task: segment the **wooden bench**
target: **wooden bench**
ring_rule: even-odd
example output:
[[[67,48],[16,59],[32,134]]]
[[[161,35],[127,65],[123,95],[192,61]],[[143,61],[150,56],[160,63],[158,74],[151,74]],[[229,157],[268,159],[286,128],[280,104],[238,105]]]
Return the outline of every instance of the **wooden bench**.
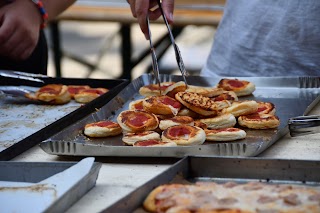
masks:
[[[121,47],[122,69],[122,75],[118,78],[127,79],[131,79],[131,70],[144,59],[149,53],[148,46],[137,58],[133,59],[132,56],[131,31],[131,25],[137,23],[137,21],[132,15],[128,3],[124,0],[78,0],[77,3],[72,6],[58,17],[56,20],[50,23],[50,28],[53,47],[55,68],[57,77],[61,76],[61,57],[66,55],[71,58],[83,64],[93,70],[96,68],[96,64],[92,64],[81,58],[73,56],[61,49],[60,42],[59,22],[65,21],[108,22],[116,22],[121,24],[119,33],[121,36]],[[172,26],[172,30],[175,37],[181,33],[183,28],[189,25],[194,25],[199,26],[208,25],[213,27],[217,27],[221,19],[223,11],[224,0],[206,1],[203,0],[194,2],[189,0],[177,0],[175,4],[174,19],[174,25]],[[165,35],[157,41],[155,43],[158,58],[160,59],[170,45],[169,39],[167,35]],[[163,24],[163,20],[161,19],[151,23],[159,23]]]

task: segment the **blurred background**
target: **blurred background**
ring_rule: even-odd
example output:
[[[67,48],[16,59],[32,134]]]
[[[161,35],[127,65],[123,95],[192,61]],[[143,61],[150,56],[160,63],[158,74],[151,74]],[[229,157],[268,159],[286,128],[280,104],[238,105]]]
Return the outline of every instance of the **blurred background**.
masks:
[[[135,20],[131,14],[128,3],[124,0],[79,0],[71,8],[64,12],[61,16],[46,29],[46,34],[50,48],[49,59],[48,75],[54,77],[60,76],[65,77],[110,79],[121,78],[129,78],[134,79],[151,70],[151,56],[149,53],[149,43],[145,38]],[[198,75],[205,62],[211,48],[215,31],[222,14],[224,1],[219,0],[203,1],[196,2],[188,0],[177,0],[174,16],[175,22],[173,27],[176,33],[176,42],[179,47],[187,70],[193,75]],[[167,42],[163,41],[165,44],[156,48],[159,61],[160,73],[168,73],[179,74],[172,46],[168,42],[169,36],[165,36],[168,32],[161,18],[156,22],[151,22],[151,29],[153,42],[155,43],[166,37]],[[124,77],[123,73],[130,73],[130,76],[126,75]]]

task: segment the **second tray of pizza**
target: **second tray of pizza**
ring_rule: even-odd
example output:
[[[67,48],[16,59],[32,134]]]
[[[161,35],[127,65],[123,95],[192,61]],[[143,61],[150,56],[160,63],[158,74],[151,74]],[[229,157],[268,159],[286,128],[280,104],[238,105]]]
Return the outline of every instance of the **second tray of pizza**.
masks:
[[[141,86],[137,85],[145,78],[132,82],[131,86],[136,90],[134,94],[127,91],[131,96],[123,97],[122,103],[116,104],[120,109],[112,109],[106,106],[93,115],[76,125],[78,133],[71,142],[93,145],[105,146],[114,148],[118,146],[127,147],[170,147],[174,149],[181,148],[182,152],[177,154],[177,150],[163,156],[176,156],[190,154],[198,154],[193,147],[201,147],[207,145],[216,145],[215,149],[211,147],[201,154],[226,155],[237,155],[252,156],[264,150],[287,132],[286,127],[287,118],[304,114],[305,110],[316,100],[317,94],[312,93],[301,96],[301,91],[293,95],[292,89],[282,88],[281,94],[272,90],[275,86],[258,85],[259,91],[256,92],[256,83],[250,79],[222,78],[208,86],[204,78],[199,77],[195,84],[187,87],[178,77],[167,79],[163,76],[160,90],[158,85],[153,83],[152,76],[148,76]],[[104,153],[94,151],[92,147],[89,154],[104,155],[109,155],[108,151]],[[46,142],[59,141],[59,135]],[[127,153],[113,152],[114,155],[131,155]],[[154,153],[149,156],[159,156],[159,148]],[[296,94],[304,104],[297,103]],[[296,108],[289,107],[292,103],[299,104]],[[74,153],[72,154],[87,155],[84,153]],[[58,152],[62,150],[51,150],[51,152]],[[74,132],[71,127],[67,132]],[[114,101],[121,98],[120,94]],[[278,108],[281,114],[278,118]],[[273,79],[273,84],[278,79]],[[293,79],[288,79],[291,84]],[[135,156],[140,156],[136,152]],[[127,89],[131,90],[129,85]],[[266,83],[271,80],[267,79]],[[207,86],[200,86],[202,84]]]

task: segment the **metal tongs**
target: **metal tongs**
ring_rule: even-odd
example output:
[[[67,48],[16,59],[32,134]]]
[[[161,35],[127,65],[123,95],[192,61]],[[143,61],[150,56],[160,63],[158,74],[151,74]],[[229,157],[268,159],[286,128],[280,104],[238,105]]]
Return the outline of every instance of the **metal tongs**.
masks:
[[[162,16],[167,28],[172,45],[173,45],[177,63],[182,75],[184,82],[188,88],[188,84],[186,78],[186,77],[188,74],[185,68],[183,60],[179,49],[175,42],[175,40],[170,27],[168,23],[167,19],[163,11],[162,4],[160,0],[157,0],[158,6],[161,12]],[[150,48],[152,59],[152,65],[155,76],[158,84],[159,84],[159,89],[160,87],[159,68],[157,60],[157,58],[153,44],[152,39],[150,28],[150,24],[149,15],[147,15],[146,22],[147,22],[149,38]]]
[[[288,119],[288,123],[290,134],[293,137],[302,135],[306,135],[311,134],[320,133],[320,115],[313,115],[309,116],[300,116]]]

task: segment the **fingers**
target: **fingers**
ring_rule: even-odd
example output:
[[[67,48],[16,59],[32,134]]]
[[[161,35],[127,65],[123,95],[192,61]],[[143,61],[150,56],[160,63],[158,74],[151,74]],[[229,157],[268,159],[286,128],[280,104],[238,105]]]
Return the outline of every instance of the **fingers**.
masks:
[[[172,24],[173,22],[173,18],[174,4],[174,0],[163,0],[162,3],[163,10],[166,16],[169,23]]]
[[[148,30],[146,20],[147,15],[149,11],[150,4],[149,0],[136,0],[135,3],[135,11],[138,22],[140,26],[141,30],[147,39],[149,39],[148,32]]]

